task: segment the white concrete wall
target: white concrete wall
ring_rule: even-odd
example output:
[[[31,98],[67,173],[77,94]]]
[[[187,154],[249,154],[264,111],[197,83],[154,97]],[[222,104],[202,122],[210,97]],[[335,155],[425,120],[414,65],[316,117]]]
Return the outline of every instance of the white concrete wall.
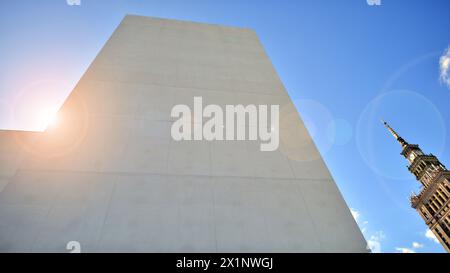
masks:
[[[366,243],[351,214],[253,30],[135,16],[126,16],[80,81],[61,109],[59,124],[40,135],[37,144],[28,149],[24,160],[0,193],[0,251],[46,251],[65,252],[66,243],[73,240],[80,241],[83,251],[185,251],[326,252],[366,252]],[[258,141],[174,141],[169,133],[173,120],[169,115],[174,104],[193,104],[193,96],[202,96],[205,104],[280,104],[281,141],[279,149],[273,152],[260,152]]]

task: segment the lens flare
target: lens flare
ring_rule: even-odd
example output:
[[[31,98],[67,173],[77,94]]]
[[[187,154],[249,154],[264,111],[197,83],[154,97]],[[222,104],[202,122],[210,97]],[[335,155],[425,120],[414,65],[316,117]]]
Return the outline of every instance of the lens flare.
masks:
[[[59,117],[57,112],[53,111],[44,111],[40,116],[38,121],[40,129],[41,127],[44,132],[44,130],[56,127],[59,121]]]

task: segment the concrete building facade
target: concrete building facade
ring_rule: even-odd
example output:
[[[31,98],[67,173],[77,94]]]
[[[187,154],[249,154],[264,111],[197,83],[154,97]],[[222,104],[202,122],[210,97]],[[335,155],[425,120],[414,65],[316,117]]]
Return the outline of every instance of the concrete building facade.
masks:
[[[58,124],[41,133],[0,131],[0,252],[67,252],[66,245],[69,241],[79,241],[83,252],[352,252],[367,252],[366,242],[294,106],[253,30],[137,16],[126,16],[112,35],[60,109]],[[280,145],[276,151],[260,151],[260,141],[174,141],[169,132],[174,121],[170,114],[173,106],[179,104],[192,105],[194,96],[202,96],[204,104],[228,105],[247,104],[280,105]]]

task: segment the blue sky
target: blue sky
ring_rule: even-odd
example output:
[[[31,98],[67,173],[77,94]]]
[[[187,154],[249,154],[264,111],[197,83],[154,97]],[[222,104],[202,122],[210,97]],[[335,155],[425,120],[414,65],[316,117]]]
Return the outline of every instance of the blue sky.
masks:
[[[348,205],[359,214],[358,222],[366,237],[374,245],[380,244],[382,252],[394,252],[409,249],[419,252],[443,252],[441,246],[425,236],[426,226],[409,204],[409,193],[417,190],[419,185],[407,171],[405,159],[400,156],[401,147],[388,133],[379,120],[385,118],[408,142],[420,144],[424,152],[436,154],[444,164],[450,165],[448,126],[450,118],[450,90],[439,78],[439,58],[450,44],[450,2],[446,0],[381,0],[381,6],[369,6],[365,0],[255,1],[203,1],[81,0],[80,6],[70,6],[63,0],[1,0],[0,8],[0,128],[29,130],[36,129],[36,115],[30,116],[27,100],[43,106],[39,109],[57,109],[126,13],[252,28],[255,29],[288,92],[295,103],[326,162]],[[10,117],[14,107],[23,108],[14,119]],[[48,95],[36,97],[36,89]]]

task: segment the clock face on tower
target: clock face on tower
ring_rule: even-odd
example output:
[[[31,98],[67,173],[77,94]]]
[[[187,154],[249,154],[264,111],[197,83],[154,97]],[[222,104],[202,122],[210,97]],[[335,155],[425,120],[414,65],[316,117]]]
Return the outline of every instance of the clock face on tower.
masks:
[[[415,157],[415,154],[414,153],[410,153],[409,158],[411,162],[414,161]]]

